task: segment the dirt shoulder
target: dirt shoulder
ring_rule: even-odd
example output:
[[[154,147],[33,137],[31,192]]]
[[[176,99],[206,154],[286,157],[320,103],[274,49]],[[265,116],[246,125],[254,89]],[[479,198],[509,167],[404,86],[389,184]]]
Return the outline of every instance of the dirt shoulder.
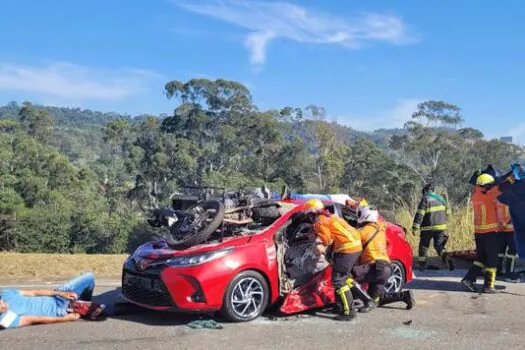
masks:
[[[127,256],[119,254],[114,255],[62,254],[32,254],[10,253],[0,253],[0,283],[8,281],[11,283],[24,282],[32,282],[59,281],[71,278],[85,272],[92,272],[96,275],[98,279],[102,278],[107,279],[119,279],[121,274],[122,265]]]

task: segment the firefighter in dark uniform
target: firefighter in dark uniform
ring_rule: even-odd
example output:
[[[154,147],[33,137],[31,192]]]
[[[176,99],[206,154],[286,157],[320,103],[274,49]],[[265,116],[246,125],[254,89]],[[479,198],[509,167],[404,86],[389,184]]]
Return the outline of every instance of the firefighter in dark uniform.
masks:
[[[358,215],[358,232],[360,233],[363,250],[357,266],[353,267],[353,274],[358,282],[368,284],[368,293],[371,298],[363,300],[364,306],[358,311],[363,312],[367,312],[379,305],[383,305],[401,301],[406,303],[408,311],[414,306],[415,302],[412,291],[405,291],[398,293],[386,293],[385,288],[392,271],[387,249],[386,227],[384,223],[379,220],[379,214],[377,210],[373,210],[366,206],[360,206],[357,211]]]
[[[362,250],[361,240],[359,234],[356,229],[351,226],[342,218],[331,214],[325,210],[322,202],[317,199],[310,199],[303,206],[303,211],[307,213],[312,213],[316,214],[313,222],[313,231],[320,239],[323,242],[316,247],[319,254],[325,253],[328,246],[330,246],[333,252],[332,265],[332,283],[335,291],[336,307],[338,313],[337,320],[346,321],[352,320],[356,315],[356,311],[353,305],[353,292],[359,295],[359,291],[362,290],[358,283],[354,281],[351,270],[358,260]]]
[[[419,270],[425,270],[427,263],[427,253],[432,239],[433,241],[435,250],[442,259],[443,263],[447,265],[450,271],[454,269],[454,265],[452,260],[448,255],[445,248],[448,237],[446,233],[447,225],[447,216],[448,204],[444,198],[433,191],[433,184],[428,184],[423,189],[423,196],[414,218],[412,228],[412,234],[415,235],[419,230],[420,234],[418,264]]]

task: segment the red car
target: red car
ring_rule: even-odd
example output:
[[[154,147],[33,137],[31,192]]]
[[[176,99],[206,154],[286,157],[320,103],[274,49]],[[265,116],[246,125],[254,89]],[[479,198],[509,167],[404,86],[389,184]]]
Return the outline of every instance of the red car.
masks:
[[[300,206],[292,206],[269,226],[255,230],[247,230],[234,236],[213,238],[206,243],[182,250],[171,250],[165,241],[150,242],[139,247],[124,263],[122,278],[122,299],[148,309],[189,313],[204,313],[220,311],[227,320],[239,322],[253,320],[260,316],[268,306],[278,304],[283,314],[292,314],[329,305],[334,303],[334,293],[331,283],[331,268],[323,257],[316,256],[310,249],[313,245],[312,236],[307,227],[293,227],[291,217],[300,211]],[[393,272],[387,286],[387,291],[400,291],[406,283],[412,280],[412,250],[405,238],[404,228],[388,223],[387,228],[388,253],[392,260]],[[330,211],[349,220],[338,203],[326,206]]]

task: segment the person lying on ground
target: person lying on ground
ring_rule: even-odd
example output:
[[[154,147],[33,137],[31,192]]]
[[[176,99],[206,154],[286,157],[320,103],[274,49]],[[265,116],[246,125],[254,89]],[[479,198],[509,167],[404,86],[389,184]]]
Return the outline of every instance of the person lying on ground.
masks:
[[[0,329],[15,328],[39,324],[48,324],[68,322],[78,320],[83,315],[91,319],[98,317],[104,311],[104,305],[99,305],[93,304],[94,308],[87,309],[77,305],[77,301],[91,302],[95,284],[94,274],[90,273],[86,273],[68,282],[54,290],[29,290],[7,289],[0,292]]]

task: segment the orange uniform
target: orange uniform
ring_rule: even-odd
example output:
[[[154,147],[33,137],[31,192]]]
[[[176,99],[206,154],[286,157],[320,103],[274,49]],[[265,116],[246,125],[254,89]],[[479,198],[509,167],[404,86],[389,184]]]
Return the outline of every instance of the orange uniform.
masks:
[[[382,260],[390,263],[390,260],[387,251],[386,228],[383,223],[367,223],[366,225],[358,229],[361,238],[361,242],[363,247],[363,251],[361,255],[359,264],[370,264],[374,263],[378,260]]]
[[[511,217],[510,210],[508,206],[496,200],[496,205],[497,215],[499,226],[498,232],[512,233],[514,232],[514,228],[513,226]],[[500,193],[498,190],[498,197]]]
[[[484,194],[482,192],[482,188],[476,187],[472,196],[472,203],[474,210],[474,219],[475,233],[480,234],[494,232],[505,232],[512,233],[514,230],[511,218],[509,207],[502,203],[496,198],[502,193],[497,187],[493,187]]]
[[[484,190],[479,187],[475,187],[474,191],[471,198],[474,212],[474,226],[476,234],[482,234],[496,232],[499,230],[500,223],[498,219],[497,198],[499,191],[496,187],[494,187],[487,191]]]
[[[315,234],[320,238],[324,245],[328,246],[333,244],[333,251],[336,253],[361,253],[362,247],[360,235],[355,228],[351,226],[343,219],[334,215],[326,216],[328,215],[319,215],[316,220],[313,227]]]

